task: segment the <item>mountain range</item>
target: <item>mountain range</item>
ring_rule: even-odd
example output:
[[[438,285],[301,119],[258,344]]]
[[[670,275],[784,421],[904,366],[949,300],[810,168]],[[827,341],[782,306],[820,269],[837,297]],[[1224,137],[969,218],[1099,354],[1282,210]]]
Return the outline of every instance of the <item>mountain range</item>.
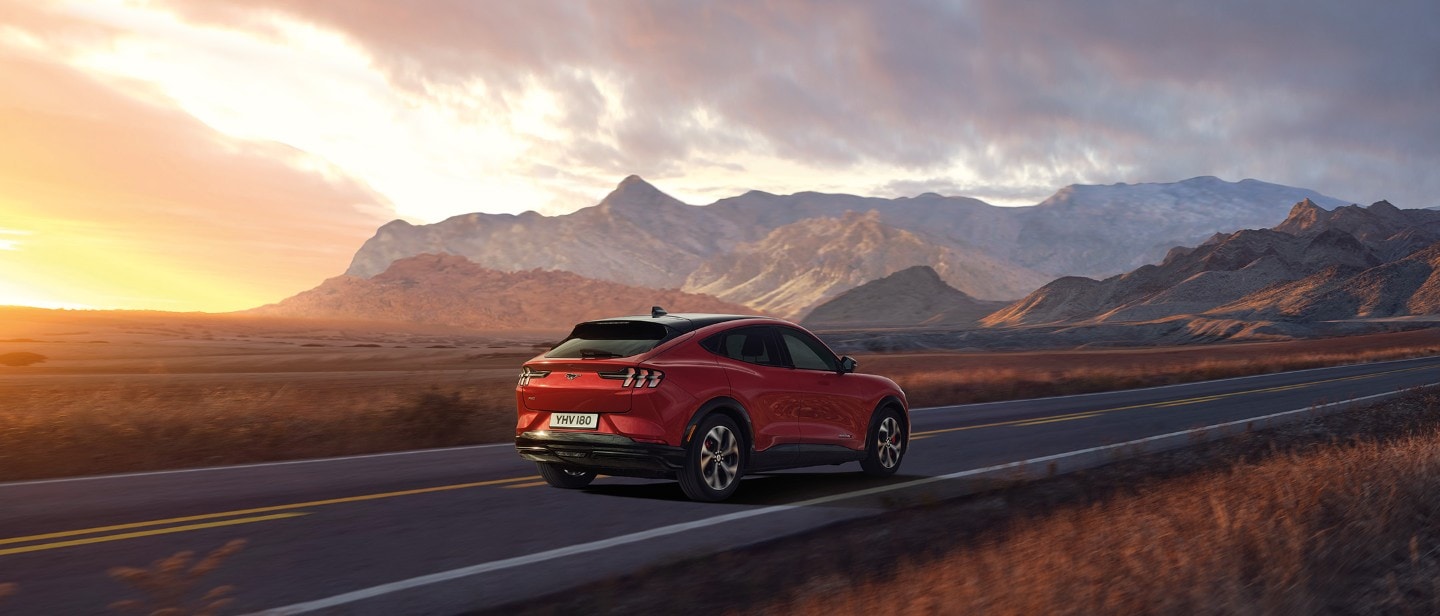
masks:
[[[1306,322],[1432,314],[1440,311],[1440,211],[1397,208],[1384,200],[1367,207],[1353,205],[1327,210],[1308,198],[1294,205],[1286,219],[1274,227],[1217,234],[1197,246],[1173,248],[1162,262],[1101,280],[1063,276],[981,321],[987,327],[1092,323],[1141,323],[1186,316],[1249,322]]]
[[[648,314],[651,306],[657,304],[678,311],[720,313],[745,313],[747,308],[712,297],[687,293],[674,289],[651,289],[585,278],[570,272],[537,269],[507,272],[485,268],[461,256],[427,254],[399,259],[378,275],[367,278],[343,275],[326,280],[317,287],[277,303],[253,309],[252,313],[265,315],[439,324],[474,329],[567,330],[578,322],[609,315]]]
[[[918,264],[978,297],[1007,300],[1022,296],[1053,278],[996,258],[978,249],[930,240],[917,233],[883,224],[876,210],[864,213],[848,212],[837,218],[821,217],[809,218],[776,228],[760,240],[739,245],[734,251],[706,261],[688,277],[683,288],[744,304],[762,312],[794,318],[808,313],[817,304],[854,287]]]
[[[946,284],[975,298],[1000,301],[1018,298],[1061,275],[1106,276],[1159,259],[1170,246],[1195,243],[1217,232],[1268,225],[1284,219],[1287,206],[1301,200],[1332,208],[1344,202],[1307,190],[1251,180],[1228,182],[1207,176],[1166,184],[1072,185],[1033,207],[997,207],[976,199],[927,194],[890,199],[810,192],[782,195],[753,191],[702,206],[690,205],[669,196],[637,176],[629,176],[596,205],[559,216],[472,213],[423,226],[396,220],[383,226],[357,252],[346,275],[365,280],[385,272],[398,260],[425,254],[455,254],[493,271],[561,270],[591,279],[651,289],[669,288],[715,296],[753,310],[796,319],[850,288],[918,264],[932,267]]]

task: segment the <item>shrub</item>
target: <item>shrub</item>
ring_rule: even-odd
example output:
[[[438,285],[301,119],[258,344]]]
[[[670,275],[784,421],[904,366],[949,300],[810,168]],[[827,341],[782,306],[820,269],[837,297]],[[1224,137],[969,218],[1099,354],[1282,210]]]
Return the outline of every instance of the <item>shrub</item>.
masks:
[[[443,394],[437,391],[429,391],[416,396],[410,403],[390,408],[390,418],[407,441],[417,446],[444,446],[457,445],[470,441],[470,426],[485,411],[480,405],[464,398],[458,393]]]

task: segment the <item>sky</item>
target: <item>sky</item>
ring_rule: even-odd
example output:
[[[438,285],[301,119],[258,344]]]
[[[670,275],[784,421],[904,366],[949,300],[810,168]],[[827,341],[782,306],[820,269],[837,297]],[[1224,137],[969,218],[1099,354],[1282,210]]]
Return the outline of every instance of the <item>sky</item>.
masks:
[[[285,0],[0,0],[0,250],[0,305],[226,311],[274,302],[343,272],[354,252],[377,226],[396,217],[423,224],[468,212],[561,214],[597,203],[621,178],[636,173],[687,203],[704,204],[754,188],[780,194],[809,190],[893,197],[934,191],[1008,205],[1035,204],[1069,183],[1168,182],[1203,175],[1284,183],[1363,203],[1386,199],[1401,207],[1440,206],[1440,2],[1299,0],[1123,1],[681,1]]]

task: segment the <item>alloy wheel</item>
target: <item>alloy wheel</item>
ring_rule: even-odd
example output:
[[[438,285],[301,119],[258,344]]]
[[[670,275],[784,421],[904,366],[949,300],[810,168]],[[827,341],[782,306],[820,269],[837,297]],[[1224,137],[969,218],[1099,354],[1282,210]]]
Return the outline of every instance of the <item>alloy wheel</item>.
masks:
[[[880,464],[887,468],[893,468],[898,464],[902,454],[902,433],[898,421],[893,417],[887,416],[882,421],[877,431],[877,451]]]
[[[707,432],[701,444],[700,457],[701,474],[706,484],[712,489],[718,491],[724,490],[736,479],[739,469],[740,457],[739,440],[729,428],[723,425],[717,425]]]

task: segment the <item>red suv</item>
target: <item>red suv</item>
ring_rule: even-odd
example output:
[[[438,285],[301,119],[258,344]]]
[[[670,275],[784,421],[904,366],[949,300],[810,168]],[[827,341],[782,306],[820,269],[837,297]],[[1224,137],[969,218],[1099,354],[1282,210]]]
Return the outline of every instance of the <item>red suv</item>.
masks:
[[[650,316],[617,317],[578,324],[562,343],[524,364],[516,390],[518,411],[516,447],[522,457],[536,462],[541,474],[552,487],[584,488],[600,473],[617,476],[678,479],[685,494],[693,500],[718,501],[733,495],[744,473],[858,461],[866,473],[884,477],[896,472],[907,449],[909,429],[908,407],[902,389],[885,377],[854,373],[855,360],[837,356],[811,333],[789,322],[771,318],[704,314],[668,314],[657,306]]]

